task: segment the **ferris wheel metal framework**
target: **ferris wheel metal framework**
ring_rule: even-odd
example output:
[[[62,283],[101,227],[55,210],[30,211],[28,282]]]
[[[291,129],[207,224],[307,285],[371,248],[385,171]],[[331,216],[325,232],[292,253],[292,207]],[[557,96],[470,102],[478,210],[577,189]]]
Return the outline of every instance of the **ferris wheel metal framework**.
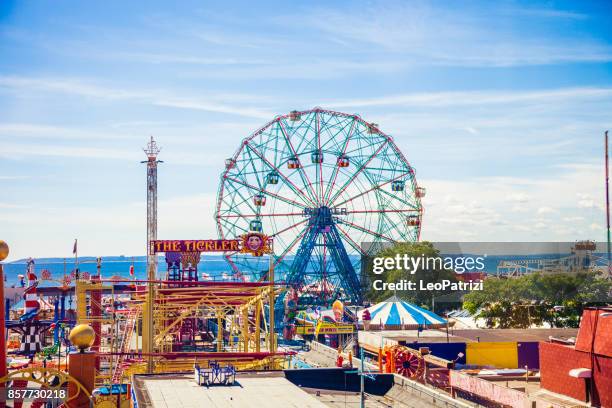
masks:
[[[366,253],[359,243],[368,242],[376,243],[419,240],[422,212],[421,199],[426,191],[417,185],[414,171],[390,136],[382,132],[376,124],[367,122],[357,115],[315,108],[307,111],[295,111],[277,117],[243,140],[236,152],[226,163],[221,179],[215,216],[220,239],[232,238],[250,232],[263,232],[274,240],[273,262],[278,278],[288,286],[300,290],[318,285],[318,298],[342,298],[356,303],[361,302],[361,286],[356,272],[360,262],[358,255]],[[237,277],[253,274],[257,280],[268,272],[267,260],[250,258],[241,253],[225,253],[226,258]]]

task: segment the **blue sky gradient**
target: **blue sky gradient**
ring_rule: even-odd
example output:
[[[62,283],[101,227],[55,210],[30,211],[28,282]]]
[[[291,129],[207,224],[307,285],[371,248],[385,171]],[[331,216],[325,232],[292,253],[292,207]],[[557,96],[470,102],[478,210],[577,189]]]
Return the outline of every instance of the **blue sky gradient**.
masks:
[[[159,236],[165,238],[216,237],[213,215],[214,200],[223,161],[235,151],[242,138],[278,114],[318,106],[361,115],[391,135],[416,170],[419,183],[428,188],[422,238],[434,240],[547,240],[604,239],[603,131],[612,127],[612,6],[610,2],[477,2],[261,2],[161,2],[1,1],[0,14],[0,238],[11,243],[12,259],[28,256],[70,256],[74,237],[79,237],[82,255],[143,255],[145,246],[145,173],[142,148],[152,134],[163,148],[159,185]]]

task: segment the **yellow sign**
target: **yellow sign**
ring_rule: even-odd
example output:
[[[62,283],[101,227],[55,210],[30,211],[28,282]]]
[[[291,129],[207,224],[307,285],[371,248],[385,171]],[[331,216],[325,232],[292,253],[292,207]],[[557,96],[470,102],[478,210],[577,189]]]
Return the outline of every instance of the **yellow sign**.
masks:
[[[167,253],[172,252],[219,252],[238,251],[240,250],[241,240],[152,240],[150,243],[150,252],[155,254],[161,252]]]
[[[350,324],[336,324],[324,322],[319,324],[315,327],[314,325],[296,325],[296,333],[302,335],[334,334],[349,334],[354,332],[354,326]]]

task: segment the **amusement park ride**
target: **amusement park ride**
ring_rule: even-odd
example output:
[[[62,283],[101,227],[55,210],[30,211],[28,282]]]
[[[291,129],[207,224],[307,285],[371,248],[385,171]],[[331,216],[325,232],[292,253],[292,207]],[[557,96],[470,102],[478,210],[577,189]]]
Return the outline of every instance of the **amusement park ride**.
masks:
[[[271,256],[278,281],[296,291],[302,304],[318,303],[329,306],[337,298],[357,305],[361,303],[361,285],[358,275],[363,242],[376,243],[419,240],[422,210],[421,200],[426,191],[417,185],[414,171],[389,135],[381,131],[377,124],[367,122],[358,116],[316,108],[308,111],[294,111],[274,119],[245,139],[231,158],[227,159],[218,194],[216,217],[219,237],[223,239],[232,238],[250,232],[262,232],[274,240],[274,252]],[[225,256],[236,274],[266,280],[269,260],[250,257],[240,252],[227,252]],[[321,290],[314,294],[308,290],[318,285]],[[285,301],[282,294],[277,301],[277,307]]]
[[[330,306],[336,300],[359,306],[362,301],[359,273],[362,242],[378,243],[419,240],[421,225],[423,188],[418,187],[414,172],[390,136],[358,116],[315,108],[279,116],[245,139],[226,165],[221,177],[215,216],[219,239],[191,240],[157,240],[157,169],[159,149],[152,137],[145,151],[147,170],[147,278],[142,280],[131,278],[102,279],[103,266],[99,263],[97,275],[91,276],[76,275],[73,282],[62,278],[58,286],[37,294],[35,275],[26,292],[25,316],[6,328],[22,332],[22,342],[34,341],[25,370],[67,370],[61,355],[68,357],[72,345],[67,336],[56,337],[58,363],[54,366],[52,358],[41,359],[37,353],[47,340],[46,331],[90,324],[94,336],[90,343],[95,369],[93,386],[110,391],[115,385],[128,384],[132,374],[191,371],[195,365],[201,369],[230,366],[238,370],[283,368],[294,352],[278,350],[278,320],[291,327],[296,308]],[[198,269],[202,253],[223,252],[233,272],[232,279],[224,281],[205,279]],[[38,313],[27,309],[31,302],[49,304],[48,297],[65,303],[65,297],[75,295],[77,313],[70,319],[56,303],[56,317],[48,321],[37,319]],[[94,397],[87,381],[81,380],[83,391],[97,407],[109,402],[100,396]],[[160,252],[165,254],[166,272],[160,277],[157,263]],[[8,382],[22,372],[16,370],[1,381]],[[32,325],[42,328],[35,334],[29,329]],[[43,277],[50,283],[54,278],[48,273]],[[108,406],[123,406],[124,400]],[[70,376],[75,364],[68,364]]]
[[[585,240],[583,241],[578,241],[570,248],[569,253],[565,256],[554,256],[549,258],[535,257],[520,259],[511,259],[498,261],[497,270],[497,277],[518,277],[535,272],[542,273],[567,273],[592,270],[591,269],[598,266],[598,260],[600,265],[606,261],[595,253],[597,247],[596,242]]]

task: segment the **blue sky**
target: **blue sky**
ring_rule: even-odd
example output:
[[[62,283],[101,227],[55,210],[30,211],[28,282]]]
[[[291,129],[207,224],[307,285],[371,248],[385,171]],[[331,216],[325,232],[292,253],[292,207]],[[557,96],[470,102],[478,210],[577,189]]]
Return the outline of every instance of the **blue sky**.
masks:
[[[159,237],[170,238],[216,237],[213,210],[219,175],[225,158],[233,153],[243,138],[279,113],[318,106],[361,115],[390,134],[416,170],[419,183],[428,189],[422,238],[434,240],[547,240],[604,239],[603,130],[612,127],[612,9],[610,2],[322,2],[261,2],[161,2],[1,1],[0,14],[0,238],[11,243],[12,259],[28,256],[71,256],[72,240],[78,236],[83,255],[144,254],[145,237],[145,173],[142,148],[150,134],[163,146],[159,185]]]

